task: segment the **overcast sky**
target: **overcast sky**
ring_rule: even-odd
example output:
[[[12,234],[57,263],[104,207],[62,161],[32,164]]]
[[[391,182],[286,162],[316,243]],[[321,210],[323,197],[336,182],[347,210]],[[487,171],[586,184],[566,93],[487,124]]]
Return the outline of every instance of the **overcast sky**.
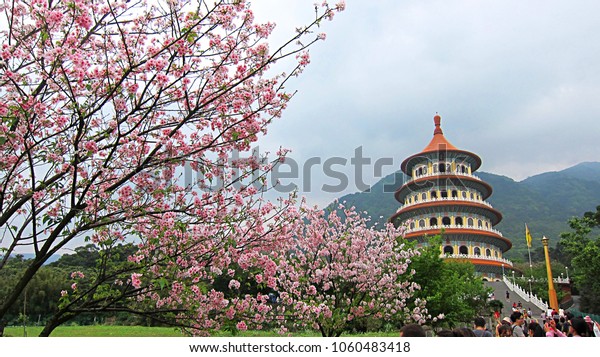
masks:
[[[299,91],[281,120],[273,124],[269,133],[260,144],[262,150],[282,145],[292,150],[291,156],[301,167],[310,157],[321,157],[321,163],[332,157],[352,158],[357,147],[362,147],[363,155],[374,161],[381,158],[392,158],[394,166],[384,166],[382,174],[386,175],[398,169],[403,159],[422,150],[432,138],[434,114],[440,112],[445,137],[458,148],[474,152],[483,159],[481,170],[507,176],[518,181],[541,172],[563,169],[584,161],[600,161],[598,136],[600,129],[600,1],[449,1],[370,1],[346,0],[346,11],[322,27],[328,38],[311,49],[311,65],[293,85]],[[314,17],[313,0],[278,1],[254,0],[252,4],[257,20],[277,22],[275,39],[291,34],[294,28]],[[341,181],[323,173],[323,165],[312,167],[310,192],[303,190],[303,180],[287,180],[300,186],[300,192],[313,203],[323,205],[344,194],[358,191],[354,178],[354,166],[335,165],[335,171],[344,171],[349,178],[349,186],[341,193],[322,192],[322,184],[336,185]],[[377,182],[372,166],[367,166],[361,181],[370,184]]]

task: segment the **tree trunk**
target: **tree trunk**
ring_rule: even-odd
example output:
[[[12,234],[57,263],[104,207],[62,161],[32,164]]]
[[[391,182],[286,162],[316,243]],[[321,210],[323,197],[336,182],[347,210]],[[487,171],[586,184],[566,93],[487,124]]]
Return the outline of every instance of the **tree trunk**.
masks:
[[[40,331],[39,337],[49,337],[55,328],[72,319],[76,315],[72,313],[66,313],[59,311],[48,321],[41,332]]]

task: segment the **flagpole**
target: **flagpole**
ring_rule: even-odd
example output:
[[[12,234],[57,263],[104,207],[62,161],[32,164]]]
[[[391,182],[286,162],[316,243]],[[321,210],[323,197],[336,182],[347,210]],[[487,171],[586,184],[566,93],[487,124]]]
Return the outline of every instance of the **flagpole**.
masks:
[[[529,230],[527,224],[526,225],[526,237],[528,252],[529,259],[530,275],[531,280],[529,281],[533,281],[533,274],[532,265],[531,252],[530,247],[531,249],[531,244],[532,238]],[[529,285],[530,289],[529,294],[531,298],[532,295],[531,282]]]
[[[529,245],[528,246],[529,261],[530,273],[530,278],[531,276],[530,282],[533,281],[533,275],[532,264],[531,253]],[[534,294],[532,294],[531,284],[531,282],[529,285],[530,289],[529,293],[530,297]]]

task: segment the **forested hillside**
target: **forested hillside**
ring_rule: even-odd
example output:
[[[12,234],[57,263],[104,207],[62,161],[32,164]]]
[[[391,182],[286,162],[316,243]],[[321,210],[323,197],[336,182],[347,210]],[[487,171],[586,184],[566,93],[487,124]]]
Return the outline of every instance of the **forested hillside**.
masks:
[[[485,172],[476,172],[478,176],[493,187],[493,195],[487,200],[504,215],[502,222],[496,226],[504,235],[512,240],[513,248],[507,253],[507,257],[518,260],[525,259],[527,251],[524,235],[526,222],[534,238],[533,251],[542,246],[540,240],[543,235],[549,238],[552,247],[558,242],[560,233],[569,230],[567,220],[575,216],[580,216],[587,211],[593,211],[600,203],[600,162],[586,162],[558,172],[549,172],[533,176],[519,182],[507,177]],[[373,218],[372,223],[377,224],[384,222],[399,208],[399,203],[394,200],[393,193],[403,182],[401,172],[385,177],[373,186],[370,191],[346,195],[338,199],[356,207],[361,211],[365,211]]]

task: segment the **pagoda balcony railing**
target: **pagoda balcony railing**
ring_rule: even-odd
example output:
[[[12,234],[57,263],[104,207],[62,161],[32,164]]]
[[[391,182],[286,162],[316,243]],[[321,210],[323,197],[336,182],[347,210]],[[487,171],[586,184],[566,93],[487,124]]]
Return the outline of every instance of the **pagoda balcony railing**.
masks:
[[[417,232],[422,231],[444,229],[471,229],[489,232],[494,233],[502,237],[503,236],[501,232],[495,229],[491,228],[481,227],[477,226],[457,225],[444,225],[440,226],[434,226],[420,227],[408,228],[405,230],[405,234]]]
[[[415,175],[415,177],[411,177],[409,176],[404,183],[408,183],[417,179],[440,176],[445,175],[451,175],[462,176],[472,178],[477,180],[482,181],[478,176],[468,173],[465,173],[457,171],[450,171],[446,172],[443,172],[427,173],[419,175]]]
[[[404,205],[400,207],[397,211],[398,213],[402,209],[423,203],[438,202],[472,202],[485,205],[491,208],[493,208],[491,204],[483,200],[479,200],[467,198],[453,197],[444,197],[442,198],[432,198],[409,203]]]
[[[441,254],[440,257],[445,258],[466,259],[479,259],[484,260],[495,261],[503,263],[511,267],[514,265],[511,261],[504,258],[480,255],[460,254]]]

